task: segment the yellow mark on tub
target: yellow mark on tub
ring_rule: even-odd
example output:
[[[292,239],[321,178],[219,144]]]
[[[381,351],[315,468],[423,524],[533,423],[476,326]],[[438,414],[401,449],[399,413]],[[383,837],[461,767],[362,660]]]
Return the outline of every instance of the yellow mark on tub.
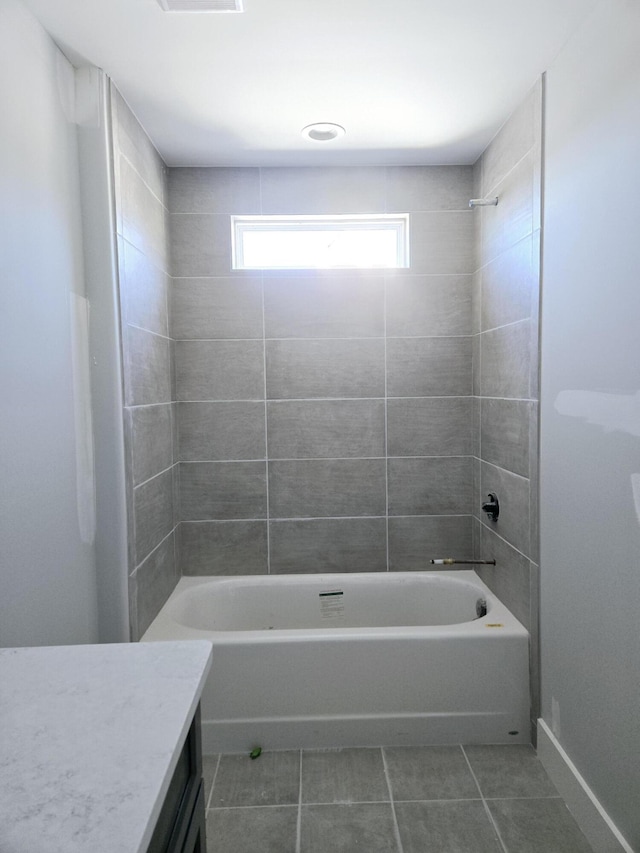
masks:
[[[487,623],[485,627],[490,628],[500,628],[504,627],[504,623]]]

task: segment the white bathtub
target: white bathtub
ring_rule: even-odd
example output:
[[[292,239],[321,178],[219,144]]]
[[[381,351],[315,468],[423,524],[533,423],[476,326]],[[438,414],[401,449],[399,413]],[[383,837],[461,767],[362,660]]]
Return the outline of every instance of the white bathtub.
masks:
[[[467,743],[529,743],[528,632],[472,571],[451,572],[342,574],[183,578],[141,641],[206,638],[214,643],[213,665],[202,699],[203,743],[205,753],[245,751],[258,744],[268,749]],[[486,600],[487,614],[476,618],[477,599]]]

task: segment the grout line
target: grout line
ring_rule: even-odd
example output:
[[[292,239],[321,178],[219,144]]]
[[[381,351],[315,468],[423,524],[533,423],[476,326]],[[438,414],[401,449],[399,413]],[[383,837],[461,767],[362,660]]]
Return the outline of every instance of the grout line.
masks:
[[[225,337],[207,338],[193,337],[187,338],[183,337],[171,339],[183,343],[192,343],[209,342],[213,343],[260,342],[263,338],[267,342],[275,342],[314,343],[336,341],[362,342],[367,341],[383,341],[388,336],[384,335],[352,336],[310,336],[270,337],[266,336],[260,337]],[[388,340],[418,340],[465,339],[474,337],[474,334],[444,334],[442,335],[389,335]],[[531,318],[524,318],[505,325],[504,327],[527,321]],[[487,329],[486,331],[493,331],[493,329]],[[504,328],[500,326],[494,328]]]
[[[261,275],[261,297],[262,319],[263,357],[263,375],[264,401],[264,430],[265,452],[265,478],[266,500],[266,517],[267,521],[266,536],[267,568],[267,574],[271,575],[271,561],[270,522],[270,497],[269,474],[268,431],[267,379],[266,330],[264,284],[263,275]],[[260,197],[260,209],[262,209],[262,202]],[[261,178],[260,180],[260,194],[261,192]]]
[[[383,769],[389,795],[389,800],[391,807],[393,817],[394,831],[398,852],[403,853],[403,848],[400,834],[392,788],[388,768],[384,747],[380,748],[383,764]]]
[[[385,535],[386,551],[386,571],[390,572],[389,545],[389,464],[388,441],[388,374],[387,351],[387,281],[385,276],[383,291],[383,316],[384,338],[384,395],[385,399],[384,406],[384,447],[385,469],[385,505],[386,527]]]
[[[470,772],[478,789],[485,812],[493,828],[499,843],[505,853],[509,853],[506,845],[494,820],[482,791],[478,780],[474,772],[469,759],[463,745],[461,743],[460,747],[468,766]]]
[[[381,462],[385,460],[386,456],[359,456],[355,457],[269,457],[269,462],[320,462],[341,461],[364,462],[370,461]],[[261,457],[241,459],[200,459],[180,460],[180,464],[221,464],[244,463],[263,462],[267,457]],[[389,460],[414,460],[473,459],[479,458],[472,454],[459,454],[455,455],[393,456],[388,456]],[[525,476],[517,474],[492,463],[485,463],[524,479],[530,479]]]
[[[211,788],[205,809],[205,811],[212,808],[211,803],[213,796],[214,789],[217,776],[221,761],[221,754],[219,754],[218,757],[212,781]]]
[[[126,326],[146,333],[154,336],[161,339],[166,340],[170,342],[174,342],[168,333],[167,334],[163,334],[154,330],[148,329],[142,326],[137,325],[133,323],[126,322]]]
[[[528,316],[523,318],[496,326],[485,329],[481,329],[477,334],[482,335],[491,332],[497,331],[526,323],[531,323],[532,317]]]
[[[301,834],[302,812],[302,773],[303,751],[302,748],[299,752],[299,786],[298,809],[296,832],[296,853],[301,853]]]
[[[311,516],[289,517],[272,517],[268,519],[264,517],[247,517],[220,519],[190,519],[182,520],[181,523],[186,524],[224,523],[237,522],[262,522],[274,524],[289,522],[334,521],[385,520],[385,515],[363,515],[359,516]],[[470,512],[465,514],[425,515],[406,515],[390,516],[390,519],[419,519],[434,518],[438,519],[451,518],[474,518]]]
[[[171,470],[175,464],[181,464],[177,462],[173,462],[164,469],[158,472],[145,480],[138,483],[134,484],[134,492],[149,483],[153,480],[161,476]]]

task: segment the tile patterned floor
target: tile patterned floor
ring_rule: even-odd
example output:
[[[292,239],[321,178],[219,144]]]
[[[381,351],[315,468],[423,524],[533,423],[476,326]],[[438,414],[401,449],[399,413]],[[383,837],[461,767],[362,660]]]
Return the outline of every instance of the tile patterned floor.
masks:
[[[591,853],[591,849],[548,777],[530,746],[452,746],[290,751],[264,753],[255,761],[244,755],[205,756],[204,776],[206,789],[208,853]]]

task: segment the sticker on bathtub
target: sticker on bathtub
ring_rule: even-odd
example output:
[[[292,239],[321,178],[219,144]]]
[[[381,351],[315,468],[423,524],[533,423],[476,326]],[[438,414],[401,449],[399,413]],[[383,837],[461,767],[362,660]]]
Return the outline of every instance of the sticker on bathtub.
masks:
[[[327,590],[319,594],[320,608],[321,619],[333,620],[338,619],[344,616],[344,594],[343,590]]]

